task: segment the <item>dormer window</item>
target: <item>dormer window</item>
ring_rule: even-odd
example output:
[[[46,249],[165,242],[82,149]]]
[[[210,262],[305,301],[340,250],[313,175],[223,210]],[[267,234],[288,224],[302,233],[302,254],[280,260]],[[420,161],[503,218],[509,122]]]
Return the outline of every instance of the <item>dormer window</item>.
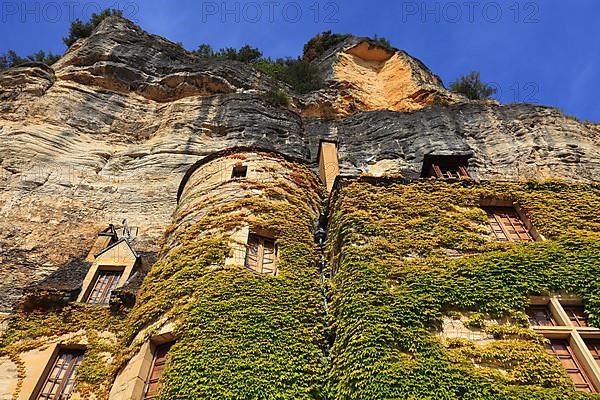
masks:
[[[116,289],[123,273],[123,268],[111,268],[101,267],[98,271],[98,273],[86,302],[90,304],[95,304],[108,305],[110,301],[110,297],[113,290]]]
[[[245,265],[247,269],[260,273],[273,275],[277,274],[276,258],[277,254],[277,250],[275,240],[267,237],[257,235],[250,233],[248,240],[248,249],[246,255]]]
[[[233,167],[231,179],[242,179],[246,177],[247,175],[247,171],[248,167],[246,166],[241,165],[237,165]]]
[[[451,155],[426,155],[424,158],[421,177],[434,177],[440,179],[466,179],[470,178],[467,168],[468,168],[468,160],[469,156]]]

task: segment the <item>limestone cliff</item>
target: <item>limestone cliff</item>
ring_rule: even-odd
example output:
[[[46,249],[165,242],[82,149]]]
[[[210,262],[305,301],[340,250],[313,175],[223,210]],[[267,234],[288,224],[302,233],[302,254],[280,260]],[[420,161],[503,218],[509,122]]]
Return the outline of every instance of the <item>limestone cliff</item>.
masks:
[[[202,60],[173,43],[148,33],[123,18],[111,17],[104,21],[89,38],[77,41],[53,67],[32,63],[0,73],[0,293],[0,310],[10,311],[25,289],[45,278],[62,265],[86,255],[95,234],[110,222],[119,223],[125,219],[139,231],[134,244],[139,251],[156,252],[176,205],[177,189],[186,170],[205,154],[239,145],[268,147],[315,164],[319,139],[332,138],[339,142],[342,174],[402,174],[407,177],[418,176],[425,153],[472,153],[470,168],[479,179],[563,178],[569,180],[594,180],[600,176],[600,139],[597,128],[569,119],[553,108],[525,104],[507,105],[471,102],[446,90],[439,79],[419,61],[403,52],[381,48],[364,39],[351,38],[314,60],[326,82],[325,89],[303,96],[291,93],[291,108],[274,107],[261,94],[281,84],[244,63],[222,60]]]

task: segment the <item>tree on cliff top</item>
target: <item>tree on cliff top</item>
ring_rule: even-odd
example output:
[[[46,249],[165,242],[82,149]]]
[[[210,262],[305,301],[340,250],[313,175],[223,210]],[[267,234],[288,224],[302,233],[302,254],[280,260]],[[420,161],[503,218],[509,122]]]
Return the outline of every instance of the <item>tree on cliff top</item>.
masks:
[[[317,58],[330,48],[335,46],[351,36],[347,34],[334,34],[329,30],[316,35],[312,38],[304,45],[302,58],[304,62],[309,62]]]
[[[475,71],[473,71],[468,74],[460,77],[455,81],[450,84],[450,90],[453,92],[465,95],[468,99],[474,100],[487,99],[497,92],[498,90],[485,83],[481,82],[480,73]]]
[[[51,65],[58,60],[61,56],[50,52],[47,54],[41,50],[33,54],[29,55],[25,57],[21,57],[13,50],[9,50],[5,53],[0,54],[0,71],[23,64],[29,62],[39,62]]]
[[[84,23],[79,18],[72,22],[69,31],[69,36],[62,39],[64,43],[68,48],[77,40],[81,38],[89,37],[95,28],[107,17],[115,15],[122,16],[123,12],[117,9],[106,9],[98,14],[94,13],[91,16],[89,21]]]
[[[212,59],[226,59],[249,63],[260,60],[262,56],[262,52],[258,49],[247,44],[243,46],[238,50],[232,47],[222,48],[218,51],[214,51],[210,45],[204,43],[199,45],[197,49],[191,52],[201,58]]]

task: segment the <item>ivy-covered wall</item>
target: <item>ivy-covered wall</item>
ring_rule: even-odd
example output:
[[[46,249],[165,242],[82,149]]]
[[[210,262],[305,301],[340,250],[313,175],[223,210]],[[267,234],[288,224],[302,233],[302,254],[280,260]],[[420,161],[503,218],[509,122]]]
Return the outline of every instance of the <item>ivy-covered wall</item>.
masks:
[[[327,392],[332,399],[575,399],[600,396],[576,393],[562,365],[542,347],[545,339],[529,329],[523,311],[529,296],[565,292],[582,297],[592,325],[600,326],[600,184],[477,182],[449,182],[430,180],[407,182],[391,179],[343,179],[330,206],[329,250],[335,275],[332,281],[332,317],[335,322],[335,336]],[[528,214],[535,227],[548,240],[534,243],[502,243],[495,241],[486,224],[486,213],[478,207],[480,198],[496,198],[516,201]],[[499,340],[483,345],[462,339],[442,340],[437,334],[442,316],[470,310],[483,318],[504,317],[508,324],[483,326]]]
[[[313,173],[305,167],[277,158],[275,166],[268,157],[233,155],[260,173],[241,181],[214,182],[213,190],[206,190],[205,179],[197,179],[198,187],[188,190],[175,214],[175,221],[186,221],[185,225],[178,223],[168,235],[170,245],[165,254],[148,275],[130,319],[133,334],[160,316],[176,321],[176,344],[171,348],[169,365],[164,375],[164,387],[160,399],[321,399],[326,376],[325,339],[326,322],[317,264],[319,257],[313,234],[323,196],[321,187]],[[278,250],[278,276],[263,275],[247,271],[243,265],[222,265],[229,250],[229,230],[249,225],[253,230],[268,230],[276,238]],[[228,196],[231,185],[236,185],[233,196]]]
[[[73,343],[85,341],[89,349],[78,373],[77,390],[87,398],[106,399],[116,376],[145,341],[157,333],[156,321],[174,321],[176,339],[164,377],[160,399],[435,399],[528,400],[600,398],[575,392],[561,364],[544,350],[545,339],[529,328],[523,311],[529,296],[568,292],[582,298],[592,326],[600,326],[600,191],[600,184],[569,184],[561,182],[448,182],[433,180],[406,181],[390,178],[343,178],[330,199],[328,240],[325,253],[334,276],[329,282],[329,317],[325,313],[318,270],[319,250],[314,243],[313,231],[324,196],[314,174],[304,166],[276,156],[259,155],[258,171],[269,179],[248,176],[248,180],[217,182],[207,191],[203,178],[196,179],[199,190],[188,191],[174,215],[174,224],[166,229],[163,253],[146,278],[133,309],[112,310],[78,303],[56,310],[22,312],[13,316],[0,342],[0,356],[7,355],[21,368],[18,357],[25,351],[42,347],[66,334]],[[231,231],[242,226],[271,231],[277,237],[279,274],[275,277],[248,272],[242,265],[225,265],[224,261],[231,253]],[[497,243],[487,225],[487,216],[478,206],[481,197],[517,201],[547,241],[531,243]],[[497,340],[477,342],[464,339],[443,339],[440,334],[442,319],[470,312],[469,324],[480,327]],[[249,163],[254,158],[233,154],[226,156]],[[495,318],[503,322],[495,325],[485,322]]]
[[[227,154],[233,161],[251,165],[247,179],[231,180],[229,168],[220,179],[209,182],[200,177],[174,213],[174,224],[166,229],[162,254],[145,279],[133,308],[117,310],[83,304],[73,304],[65,308],[18,313],[11,318],[8,329],[0,340],[0,357],[7,354],[19,364],[21,352],[44,347],[62,337],[68,337],[68,343],[88,343],[84,361],[78,370],[76,390],[86,398],[107,399],[114,379],[145,341],[155,335],[159,327],[155,322],[168,320],[174,322],[176,343],[170,350],[170,361],[163,376],[164,384],[160,399],[323,399],[327,370],[326,347],[326,317],[321,289],[318,263],[320,256],[313,237],[315,225],[323,205],[324,193],[316,175],[305,166],[274,154],[256,153],[249,154]],[[278,250],[278,276],[261,275],[247,270],[243,265],[225,265],[224,261],[231,253],[231,231],[244,226],[259,230],[267,230],[276,237]]]

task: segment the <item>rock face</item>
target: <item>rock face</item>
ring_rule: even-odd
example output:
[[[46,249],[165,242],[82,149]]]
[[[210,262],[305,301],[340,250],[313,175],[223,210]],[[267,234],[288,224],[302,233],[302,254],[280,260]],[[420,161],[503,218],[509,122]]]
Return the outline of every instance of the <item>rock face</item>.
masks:
[[[280,84],[244,63],[221,60],[202,60],[167,40],[148,34],[127,20],[113,17],[106,19],[89,38],[76,42],[59,62],[50,67],[38,64],[28,64],[0,73],[0,306],[0,310],[11,311],[26,288],[46,277],[61,266],[85,256],[97,232],[109,223],[120,224],[123,219],[139,230],[134,244],[140,252],[156,252],[176,205],[177,189],[187,169],[207,154],[235,146],[256,146],[270,148],[315,164],[319,139],[332,138],[339,142],[342,174],[364,173],[377,175],[399,173],[409,177],[419,174],[424,154],[458,152],[472,154],[470,169],[480,179],[562,178],[569,180],[593,180],[600,176],[600,140],[597,128],[568,119],[554,109],[524,104],[506,106],[471,102],[446,90],[438,79],[422,63],[403,52],[373,47],[367,40],[352,38],[314,61],[329,84],[325,89],[305,96],[292,95],[291,109],[272,107],[260,94]]]
[[[421,109],[432,104],[449,104],[468,101],[461,96],[452,93],[445,89],[440,79],[429,70],[422,62],[402,51],[395,51],[374,43],[366,39],[351,37],[313,62],[318,66],[322,76],[335,90],[319,93],[308,105],[305,115],[321,115],[323,111],[321,103],[326,102],[331,107],[331,111],[338,115],[345,115],[360,111],[387,109],[397,111],[411,111]]]

